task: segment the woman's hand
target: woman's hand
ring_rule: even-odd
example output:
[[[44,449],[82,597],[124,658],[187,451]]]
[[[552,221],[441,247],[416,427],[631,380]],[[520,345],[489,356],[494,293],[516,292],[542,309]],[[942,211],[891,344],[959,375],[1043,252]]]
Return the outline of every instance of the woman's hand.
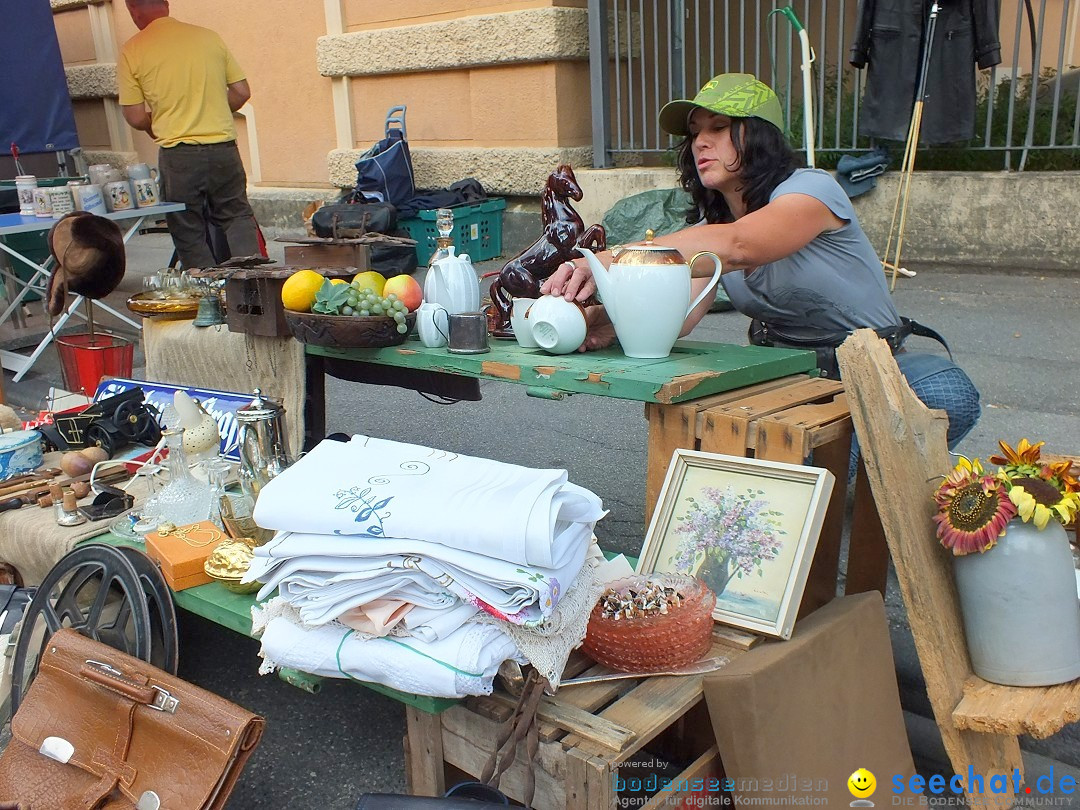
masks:
[[[569,261],[562,263],[552,275],[545,280],[540,289],[541,294],[560,295],[569,301],[583,302],[596,293],[596,286],[590,269],[584,261],[578,262]]]
[[[587,328],[586,339],[578,351],[583,352],[604,349],[616,342],[616,334],[604,307],[598,305],[585,308],[585,313]]]

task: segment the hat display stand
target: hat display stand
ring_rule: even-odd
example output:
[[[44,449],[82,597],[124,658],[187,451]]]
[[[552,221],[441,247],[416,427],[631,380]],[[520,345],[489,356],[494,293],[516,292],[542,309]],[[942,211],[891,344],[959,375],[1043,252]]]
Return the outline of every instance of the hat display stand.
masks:
[[[87,332],[56,337],[55,341],[60,359],[63,381],[67,390],[93,398],[102,377],[128,377],[132,376],[134,347],[130,340],[108,332],[98,332],[95,327],[93,301],[86,298]]]

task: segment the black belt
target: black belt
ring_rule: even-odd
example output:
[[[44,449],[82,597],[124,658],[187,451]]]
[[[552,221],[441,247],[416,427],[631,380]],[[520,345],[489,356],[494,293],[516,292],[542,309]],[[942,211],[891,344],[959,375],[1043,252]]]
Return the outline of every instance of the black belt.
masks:
[[[169,147],[160,147],[163,149],[171,150],[176,149],[195,150],[210,149],[236,146],[236,140],[229,140],[229,141],[210,143],[197,143],[181,142]]]

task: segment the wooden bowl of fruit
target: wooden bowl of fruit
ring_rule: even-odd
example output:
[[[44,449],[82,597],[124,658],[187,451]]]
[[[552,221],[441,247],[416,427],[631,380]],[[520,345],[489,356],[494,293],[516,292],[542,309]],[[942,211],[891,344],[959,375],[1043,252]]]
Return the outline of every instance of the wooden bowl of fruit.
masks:
[[[398,345],[404,342],[415,323],[416,316],[396,294],[380,295],[369,289],[358,289],[357,284],[332,284],[328,282],[318,291],[310,313],[285,309],[285,318],[290,333],[301,342],[319,346],[339,348],[376,348]]]

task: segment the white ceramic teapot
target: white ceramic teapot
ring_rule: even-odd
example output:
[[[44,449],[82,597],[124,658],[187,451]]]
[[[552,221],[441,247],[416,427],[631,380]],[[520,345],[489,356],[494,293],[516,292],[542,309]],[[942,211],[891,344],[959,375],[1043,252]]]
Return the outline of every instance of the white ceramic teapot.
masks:
[[[606,269],[590,250],[580,247],[576,248],[587,259],[600,296],[614,327],[624,353],[627,357],[656,359],[668,356],[690,311],[713,290],[722,272],[721,260],[714,254],[706,252],[695,254],[688,264],[677,249],[652,244],[652,231],[648,231],[645,244],[627,246],[614,252],[610,268]],[[691,284],[691,268],[700,256],[713,260],[714,268],[709,284],[688,306]]]
[[[455,246],[448,246],[447,255],[433,262],[425,279],[423,300],[440,304],[450,314],[479,311],[480,307],[480,289],[478,276],[468,254],[455,255]]]

